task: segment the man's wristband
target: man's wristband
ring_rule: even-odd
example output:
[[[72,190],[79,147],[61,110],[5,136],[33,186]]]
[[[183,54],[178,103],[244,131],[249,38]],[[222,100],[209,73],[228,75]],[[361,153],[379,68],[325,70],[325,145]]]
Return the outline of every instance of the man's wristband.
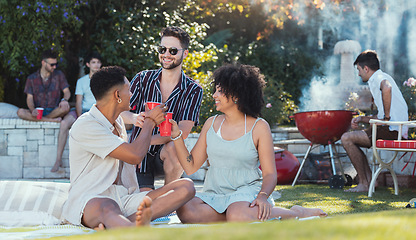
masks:
[[[69,101],[67,99],[63,98],[62,97],[61,102],[64,101]]]
[[[384,119],[382,120],[386,120],[388,121],[392,118],[390,116],[388,117],[384,116]]]

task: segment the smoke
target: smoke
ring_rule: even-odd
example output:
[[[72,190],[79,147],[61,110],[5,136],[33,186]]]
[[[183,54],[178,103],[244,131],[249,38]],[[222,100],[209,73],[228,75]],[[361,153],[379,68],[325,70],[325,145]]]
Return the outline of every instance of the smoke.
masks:
[[[400,0],[363,0],[341,1],[339,5],[334,4],[333,1],[327,0],[314,1],[317,2],[325,2],[324,7],[321,6],[319,11],[320,17],[314,20],[324,31],[323,39],[325,39],[325,32],[331,32],[339,41],[346,40],[354,40],[360,43],[362,50],[369,49],[376,50],[380,58],[381,69],[394,77],[396,76],[404,79],[395,79],[399,84],[409,78],[416,75],[416,1]],[[328,58],[324,65],[326,68],[325,77],[313,77],[310,82],[310,85],[305,87],[302,92],[303,96],[300,100],[300,110],[304,111],[311,110],[322,110],[343,109],[345,103],[339,96],[339,87],[340,71],[339,61],[340,55]],[[299,5],[297,16],[308,16],[304,10],[311,4],[309,1],[299,1]],[[359,85],[359,78],[356,71],[355,76],[357,79],[356,84]],[[316,38],[320,35],[317,31],[316,36],[310,36]],[[308,23],[308,18],[303,20]],[[407,70],[401,72],[401,68]],[[403,74],[409,74],[409,76],[403,76]]]
[[[334,110],[343,109],[344,102],[339,98],[339,92],[337,88],[339,81],[339,71],[332,71],[339,66],[336,56],[332,56],[326,61],[324,65],[327,66],[327,69],[325,77],[321,77],[315,76],[311,81],[309,86],[305,87],[302,91],[302,96],[300,100],[299,110],[303,111]]]

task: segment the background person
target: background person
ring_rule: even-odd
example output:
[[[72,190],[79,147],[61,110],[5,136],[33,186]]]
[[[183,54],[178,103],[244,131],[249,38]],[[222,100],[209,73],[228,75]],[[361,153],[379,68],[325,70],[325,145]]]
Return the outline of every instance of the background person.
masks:
[[[17,113],[20,118],[31,121],[47,121],[60,122],[63,117],[67,115],[70,109],[68,101],[71,95],[69,88],[69,85],[64,75],[60,70],[56,70],[58,64],[57,59],[57,54],[51,50],[47,50],[42,53],[41,68],[36,72],[28,76],[24,91],[27,95],[26,103],[27,102],[28,109],[20,108]],[[37,119],[38,113],[36,109],[38,107],[44,108],[42,119]]]
[[[166,108],[163,104],[151,110],[146,109],[146,114],[140,135],[131,143],[127,143],[127,134],[123,120],[119,115],[122,111],[130,111],[129,102],[130,98],[129,83],[125,75],[125,70],[119,67],[104,67],[93,75],[90,84],[92,93],[96,99],[96,103],[89,111],[78,118],[71,128],[69,141],[70,151],[70,187],[68,198],[63,207],[62,217],[74,225],[82,225],[92,228],[98,227],[102,224],[106,228],[129,226],[146,225],[153,219],[164,216],[179,208],[194,196],[195,189],[191,180],[187,179],[179,179],[158,189],[148,192],[140,192],[135,172],[135,165],[141,163],[149,148],[152,129],[164,120]]]
[[[204,125],[197,142],[189,154],[182,137],[182,132],[174,120],[172,120],[172,138],[181,164],[188,175],[192,174],[198,170],[208,158],[210,166],[209,166],[204,183],[203,191],[197,193],[195,197],[176,213],[183,223],[199,223],[229,221],[263,221],[273,218],[285,218],[320,216],[327,216],[321,209],[309,209],[298,206],[294,206],[290,209],[275,207],[271,195],[277,183],[277,174],[275,164],[273,142],[270,128],[267,122],[259,116],[264,102],[263,97],[264,77],[257,68],[249,65],[229,64],[221,67],[214,72],[215,93],[213,95],[217,111],[224,113],[209,118]],[[262,171],[258,168],[261,164]]]
[[[66,143],[68,137],[68,133],[70,128],[77,118],[83,113],[88,111],[96,101],[91,91],[90,86],[90,80],[93,74],[101,68],[102,64],[102,57],[98,53],[94,52],[85,58],[86,65],[89,69],[89,73],[84,76],[77,81],[75,94],[76,98],[76,111],[70,111],[70,113],[66,115],[60,123],[60,130],[58,136],[58,140],[57,153],[56,160],[51,172],[57,172],[62,165],[62,156]]]
[[[167,27],[161,31],[161,42],[158,48],[160,62],[162,67],[157,70],[149,70],[140,72],[135,76],[131,82],[131,87],[132,97],[129,104],[135,113],[140,113],[143,120],[146,102],[160,102],[165,104],[168,108],[167,112],[173,112],[173,119],[178,122],[179,127],[183,133],[183,137],[186,138],[194,126],[198,124],[199,115],[203,92],[202,87],[193,80],[184,74],[182,70],[183,59],[187,57],[190,38],[188,34],[182,29],[178,27]],[[165,175],[165,184],[181,177],[183,170],[177,158],[174,146],[169,137],[163,137],[159,135],[157,126],[152,133],[151,146],[137,173],[139,184],[142,189],[154,189],[154,179],[155,175]],[[131,112],[127,112],[122,114],[126,122],[134,125],[131,136],[130,141],[134,141],[141,131],[141,123],[136,121]]]
[[[408,107],[397,85],[392,77],[380,70],[379,60],[375,51],[370,50],[366,50],[357,57],[354,63],[357,67],[359,75],[363,82],[367,82],[375,104],[379,113],[375,116],[360,116],[352,119],[351,124],[352,129],[357,129],[359,123],[369,123],[369,120],[375,118],[390,121],[408,121]],[[372,144],[372,126],[364,130],[347,132],[343,134],[341,138],[342,144],[356,171],[358,176],[358,185],[345,191],[349,192],[364,192],[369,190],[372,174],[369,166],[368,159],[360,147],[370,148]],[[394,140],[398,138],[398,126],[377,126],[377,139]],[[403,127],[403,137],[407,139],[407,127]]]

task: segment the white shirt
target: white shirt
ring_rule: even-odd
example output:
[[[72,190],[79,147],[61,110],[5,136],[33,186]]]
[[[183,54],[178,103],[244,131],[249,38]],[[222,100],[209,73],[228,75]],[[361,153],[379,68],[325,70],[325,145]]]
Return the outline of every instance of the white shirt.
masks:
[[[100,111],[99,111],[94,104],[90,111],[79,117],[72,127],[69,134],[69,142],[70,180],[71,184],[69,192],[68,198],[63,207],[62,217],[69,222],[76,225],[81,225],[81,219],[84,207],[88,201],[107,190],[115,181],[118,175],[120,176],[117,185],[122,185],[128,189],[130,194],[139,188],[135,172],[135,166],[130,164],[125,163],[108,155],[119,146],[127,141],[127,135],[123,120],[120,116],[116,119],[115,128]],[[112,133],[114,129],[118,130],[120,137]],[[121,166],[122,170],[118,171]]]
[[[389,75],[383,72],[379,69],[371,76],[368,82],[372,96],[373,96],[375,105],[376,105],[378,110],[377,119],[383,119],[385,115],[384,110],[382,99],[382,93],[380,88],[382,80],[388,80],[392,87],[392,98],[391,102],[390,113],[391,121],[408,121],[408,109],[407,104],[403,96],[393,78]],[[402,136],[407,138],[407,133],[408,129],[405,125],[402,130]],[[398,131],[398,126],[389,126],[391,131],[395,130]]]

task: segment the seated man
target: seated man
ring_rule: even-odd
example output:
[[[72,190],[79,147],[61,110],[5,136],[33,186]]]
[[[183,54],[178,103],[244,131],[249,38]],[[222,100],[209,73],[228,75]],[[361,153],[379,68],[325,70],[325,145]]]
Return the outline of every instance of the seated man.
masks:
[[[68,199],[64,205],[62,217],[72,224],[94,228],[102,226],[108,228],[144,225],[149,224],[150,220],[163,216],[181,207],[195,195],[195,189],[192,182],[188,179],[179,179],[156,190],[145,192],[140,192],[135,172],[135,166],[141,163],[149,148],[153,128],[164,120],[166,105],[160,105],[152,110],[146,109],[146,115],[141,133],[133,142],[127,144],[127,135],[123,119],[119,116],[121,112],[130,110],[129,102],[130,98],[129,83],[122,68],[118,67],[104,67],[92,76],[90,86],[92,92],[96,100],[96,104],[89,111],[78,118],[73,125],[69,133],[70,163],[70,178],[71,186],[69,192]]]
[[[50,50],[42,52],[41,68],[36,72],[30,75],[27,79],[24,91],[27,95],[26,103],[27,102],[28,109],[19,109],[17,113],[19,117],[25,120],[36,121],[47,121],[60,122],[64,116],[68,114],[70,107],[68,101],[71,95],[70,93],[69,86],[64,74],[60,70],[55,70],[58,64],[57,61],[57,54]],[[38,113],[36,109],[38,107],[44,108],[42,119],[37,118]],[[61,92],[63,92],[63,98],[61,98]]]
[[[62,164],[62,157],[68,136],[69,130],[76,119],[78,117],[83,113],[87,112],[92,106],[95,102],[95,99],[90,89],[90,80],[93,74],[98,71],[101,67],[102,58],[98,53],[94,52],[87,56],[86,61],[86,65],[89,69],[89,73],[78,80],[77,82],[75,94],[76,98],[76,111],[72,111],[64,117],[60,124],[60,129],[58,137],[58,141],[57,152],[56,160],[51,172],[57,172]]]
[[[357,58],[354,63],[357,67],[359,75],[363,81],[368,83],[374,102],[377,107],[378,112],[377,116],[360,116],[352,119],[351,126],[353,129],[357,129],[359,123],[369,123],[369,120],[373,118],[396,121],[408,121],[408,110],[407,105],[398,87],[393,78],[381,70],[378,58],[376,52],[368,50],[361,53]],[[372,128],[370,127],[365,130],[347,132],[343,134],[341,138],[342,144],[356,171],[358,176],[358,186],[347,190],[349,192],[365,192],[369,190],[369,186],[371,182],[372,174],[366,156],[360,147],[370,148],[372,144]],[[376,139],[395,140],[398,136],[398,126],[378,126]],[[407,128],[403,128],[403,137],[407,139]]]

